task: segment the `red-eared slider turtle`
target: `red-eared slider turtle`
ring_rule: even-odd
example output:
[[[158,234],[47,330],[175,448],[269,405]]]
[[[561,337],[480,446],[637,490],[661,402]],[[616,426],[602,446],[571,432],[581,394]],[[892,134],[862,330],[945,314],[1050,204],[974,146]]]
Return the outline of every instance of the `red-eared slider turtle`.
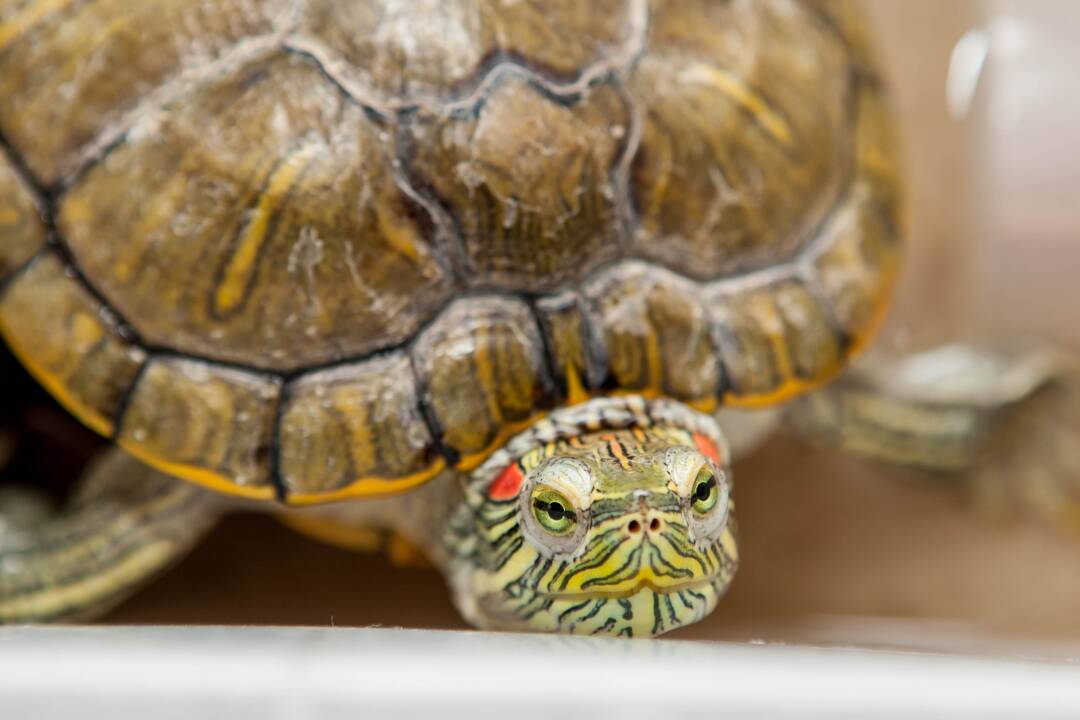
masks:
[[[228,508],[259,502],[319,536],[342,536],[357,527],[392,529],[426,550],[448,577],[458,607],[478,626],[629,635],[656,634],[704,617],[727,588],[737,564],[728,436],[744,446],[753,414],[726,416],[728,409],[770,408],[827,382],[872,337],[887,301],[898,261],[901,212],[890,113],[858,13],[844,0],[558,0],[288,1],[182,0],[0,0],[0,330],[20,362],[74,415],[122,449],[96,464],[66,510],[46,520],[9,499],[0,529],[0,621],[23,622],[85,616],[106,607],[188,548]]]

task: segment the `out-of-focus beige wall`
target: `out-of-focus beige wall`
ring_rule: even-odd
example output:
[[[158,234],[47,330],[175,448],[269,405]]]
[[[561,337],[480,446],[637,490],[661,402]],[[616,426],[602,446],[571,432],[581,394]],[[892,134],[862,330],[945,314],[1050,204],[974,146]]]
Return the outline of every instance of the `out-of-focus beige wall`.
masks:
[[[885,341],[900,345],[934,342],[954,333],[964,322],[972,278],[968,261],[971,252],[974,193],[970,183],[971,161],[970,125],[950,118],[945,103],[945,76],[956,40],[981,19],[981,4],[976,0],[947,0],[943,2],[898,2],[894,0],[874,0],[866,3],[878,39],[880,59],[899,116],[908,189],[909,229],[907,258]]]
[[[1080,3],[1075,0],[987,0],[984,26],[992,45],[976,112],[974,169],[980,184],[980,203],[975,223],[980,241],[974,299],[983,326],[1010,331],[1053,336],[1080,350],[1080,77]]]
[[[1080,129],[1080,91],[1075,73],[1080,64],[1080,3],[1073,0],[947,0],[943,2],[898,2],[894,0],[869,0],[868,7],[902,127],[909,191],[910,226],[908,258],[892,318],[882,342],[902,347],[930,343],[954,337],[1010,337],[1018,335],[1050,337],[1080,349]],[[947,109],[945,86],[956,42],[970,32],[986,43],[987,56],[969,112],[953,118]]]

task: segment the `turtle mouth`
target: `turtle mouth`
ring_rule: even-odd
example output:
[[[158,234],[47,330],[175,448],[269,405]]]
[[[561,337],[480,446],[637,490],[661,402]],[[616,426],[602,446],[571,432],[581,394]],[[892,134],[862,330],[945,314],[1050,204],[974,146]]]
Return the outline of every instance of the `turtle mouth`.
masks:
[[[659,595],[671,594],[713,585],[717,576],[712,576],[705,578],[699,578],[684,582],[660,584],[649,578],[642,578],[629,587],[622,587],[610,590],[600,589],[594,589],[572,592],[537,592],[540,596],[549,599],[567,600],[610,599],[627,598],[647,590]]]

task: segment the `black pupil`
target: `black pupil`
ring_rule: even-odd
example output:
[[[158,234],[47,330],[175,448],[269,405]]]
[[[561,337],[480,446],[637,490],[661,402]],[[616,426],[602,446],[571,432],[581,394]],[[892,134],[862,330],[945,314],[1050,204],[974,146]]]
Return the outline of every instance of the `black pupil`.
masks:
[[[558,521],[564,518],[572,517],[573,513],[569,511],[558,501],[554,501],[549,503],[538,499],[535,503],[535,507],[541,511],[547,513],[552,520]]]
[[[694,499],[698,501],[706,501],[709,497],[715,484],[715,479],[711,477],[707,480],[699,482],[695,490]]]

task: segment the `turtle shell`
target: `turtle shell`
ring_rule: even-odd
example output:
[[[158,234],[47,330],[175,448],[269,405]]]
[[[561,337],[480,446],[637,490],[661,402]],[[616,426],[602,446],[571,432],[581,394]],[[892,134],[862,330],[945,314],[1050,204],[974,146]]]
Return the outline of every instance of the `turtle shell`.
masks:
[[[552,408],[599,394],[627,392],[675,398],[698,407],[772,405],[824,382],[874,333],[897,267],[900,208],[890,113],[857,12],[842,0],[557,0],[275,1],[196,0],[92,1],[0,0],[0,330],[22,363],[83,422],[158,468],[236,495],[304,503],[406,489],[449,467],[474,468],[504,439]]]

